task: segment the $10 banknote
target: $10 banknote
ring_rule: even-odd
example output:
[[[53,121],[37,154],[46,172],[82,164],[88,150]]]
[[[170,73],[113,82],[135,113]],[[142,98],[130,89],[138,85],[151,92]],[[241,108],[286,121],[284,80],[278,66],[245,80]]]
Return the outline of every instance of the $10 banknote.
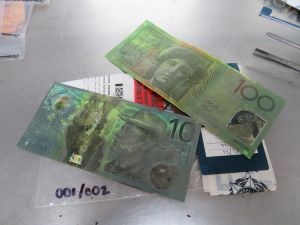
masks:
[[[153,90],[187,114],[198,124],[203,125],[214,134],[249,158],[250,158],[277,117],[284,106],[285,102],[283,99],[246,76],[235,70],[219,60],[211,56],[202,50],[191,46],[174,38],[150,22],[146,21],[140,27],[121,43],[108,53],[106,57],[122,70],[126,72],[145,85]]]
[[[117,98],[102,95],[61,84],[55,83],[46,96],[17,146],[21,148],[70,165],[75,166],[149,192],[154,192],[183,201],[185,197],[200,131],[193,123],[189,117],[179,115],[144,106]]]

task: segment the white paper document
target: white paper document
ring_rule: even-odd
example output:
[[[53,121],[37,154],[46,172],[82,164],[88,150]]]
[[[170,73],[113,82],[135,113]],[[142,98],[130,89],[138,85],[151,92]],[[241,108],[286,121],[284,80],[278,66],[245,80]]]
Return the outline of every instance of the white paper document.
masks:
[[[225,195],[245,193],[250,193],[270,191],[275,191],[277,187],[276,180],[272,166],[265,143],[263,142],[267,159],[269,166],[269,170],[258,171],[254,171],[235,173],[222,174],[210,175],[202,175],[203,187],[205,192],[209,192],[211,196],[220,195]],[[205,138],[203,138],[203,139],[205,143]]]
[[[295,8],[300,9],[300,1],[298,0],[286,0],[283,2],[285,2],[289,5]]]
[[[113,75],[106,75],[94,77],[86,78],[83,79],[66,82],[64,84],[75,87],[101,94],[123,98],[126,100],[130,101],[134,101],[134,82],[133,78],[128,75],[120,74],[115,74]]]

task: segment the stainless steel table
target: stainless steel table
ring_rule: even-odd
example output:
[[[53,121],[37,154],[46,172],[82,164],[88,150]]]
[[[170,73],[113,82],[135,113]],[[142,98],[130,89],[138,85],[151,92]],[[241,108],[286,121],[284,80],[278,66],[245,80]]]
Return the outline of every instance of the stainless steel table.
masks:
[[[49,7],[39,6],[35,7],[27,34],[27,48],[25,60],[0,62],[0,197],[0,224],[7,225],[77,224],[84,225],[125,225],[144,224],[166,225],[189,224],[272,225],[276,224],[293,225],[300,224],[300,134],[299,104],[300,100],[300,75],[295,71],[257,57],[252,54],[255,47],[262,48],[280,56],[300,62],[300,50],[271,39],[264,34],[269,31],[298,42],[300,38],[300,31],[282,25],[257,16],[263,4],[275,6],[278,17],[286,18],[296,23],[296,16],[282,9],[271,0],[209,0],[163,0],[159,1],[147,0],[52,0]],[[121,72],[105,59],[104,55],[146,19],[150,20],[178,38],[200,47],[227,62],[238,62],[244,72],[285,98],[288,104],[268,134],[266,139],[278,184],[277,192],[273,192],[235,196],[211,197],[202,190],[189,191],[185,203],[154,195],[110,201],[38,207],[35,201],[41,157],[22,151],[15,146],[53,81],[65,81],[105,74]],[[77,174],[76,179],[83,179],[83,172],[75,169]],[[49,172],[58,164],[50,161]]]

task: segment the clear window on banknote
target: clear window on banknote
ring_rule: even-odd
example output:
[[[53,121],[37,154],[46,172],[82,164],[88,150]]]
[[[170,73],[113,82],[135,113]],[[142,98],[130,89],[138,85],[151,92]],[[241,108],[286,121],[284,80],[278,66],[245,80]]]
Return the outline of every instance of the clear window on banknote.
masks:
[[[21,38],[10,37],[6,36],[2,36],[1,38],[0,36],[0,62],[2,61],[19,59],[23,59],[25,54],[25,37]]]
[[[45,158],[41,158],[38,175],[36,193],[33,200],[35,207],[47,207],[58,205],[85,203],[111,201],[121,201],[122,199],[146,197],[152,194],[137,189],[108,179],[98,175],[79,169]],[[198,161],[196,158],[192,168],[190,179],[190,182],[187,194],[202,189],[202,181],[199,168]]]
[[[34,2],[22,1],[18,1],[14,0],[16,1],[0,1],[0,5],[2,5],[2,22],[0,26],[0,32],[3,36],[7,36],[24,38],[27,28],[32,12],[34,6]]]
[[[229,122],[227,124],[226,129],[238,139],[250,145],[254,142],[256,138],[262,130],[266,123],[263,119],[251,112],[246,110],[243,110],[236,112]]]

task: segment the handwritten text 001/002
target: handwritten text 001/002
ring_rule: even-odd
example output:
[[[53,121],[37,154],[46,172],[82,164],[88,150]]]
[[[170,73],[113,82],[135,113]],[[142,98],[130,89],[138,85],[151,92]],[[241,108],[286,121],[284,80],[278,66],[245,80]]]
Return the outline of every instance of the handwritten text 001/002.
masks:
[[[105,185],[100,186],[102,187],[96,186],[91,187],[93,188],[85,187],[85,183],[83,183],[80,188],[80,190],[77,197],[80,199],[84,196],[91,197],[92,199],[92,195],[97,196],[100,194],[103,196],[110,194],[110,191],[107,190],[107,186]],[[64,197],[69,198],[67,197],[72,197],[76,196],[76,188],[74,187],[70,188],[57,188],[55,192],[55,194],[56,198],[60,199]]]

